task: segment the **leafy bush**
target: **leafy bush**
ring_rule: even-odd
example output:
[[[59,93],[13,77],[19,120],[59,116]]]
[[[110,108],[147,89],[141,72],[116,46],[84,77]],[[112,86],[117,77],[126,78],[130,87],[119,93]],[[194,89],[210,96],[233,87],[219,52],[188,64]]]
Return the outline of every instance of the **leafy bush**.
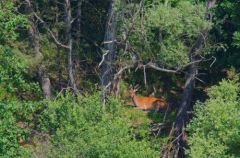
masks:
[[[12,1],[2,0],[2,3],[0,3],[0,100],[14,99],[21,94],[21,97],[32,96],[33,92],[40,92],[39,85],[34,82],[29,82],[26,61],[25,59],[19,57],[16,53],[16,49],[14,49],[14,45],[16,45],[16,41],[19,35],[19,34],[16,30],[19,28],[27,28],[28,24],[27,23],[27,17],[22,14],[17,13],[15,6],[15,2]]]
[[[138,11],[134,7],[125,9],[124,13],[119,15],[127,15],[124,20],[122,26],[119,30],[120,30],[119,35],[123,35],[122,30],[124,27],[128,30],[130,30],[128,37],[130,43],[139,53],[138,55],[145,61],[154,60],[160,63],[165,66],[170,67],[176,67],[187,64],[189,61],[189,56],[188,54],[191,49],[191,45],[193,45],[200,32],[203,30],[211,28],[212,24],[205,19],[205,4],[200,2],[196,3],[188,1],[175,1],[179,3],[169,1],[169,5],[167,6],[159,1],[153,2],[145,7],[144,17],[136,16],[134,21],[128,17],[128,14],[136,14],[134,12]],[[175,5],[170,5],[171,2]],[[126,6],[124,2],[124,9]]]
[[[28,96],[33,97],[37,94],[40,93],[40,88],[38,83],[29,81],[28,76],[27,65],[25,60],[17,57],[17,55],[9,48],[5,48],[0,46],[0,96],[0,100],[11,99],[15,96],[28,97]]]
[[[195,158],[209,158],[207,157],[216,158],[226,158],[233,157],[231,158],[239,157],[240,153],[239,149],[240,145],[240,120],[239,122],[240,112],[239,92],[240,90],[239,83],[232,81],[227,81],[223,80],[219,86],[213,86],[209,92],[209,99],[204,103],[197,103],[196,108],[196,117],[192,121],[188,129],[190,133],[189,141],[190,145],[190,149],[188,151],[189,156]]]
[[[20,146],[19,142],[20,138],[21,138],[27,141],[30,133],[30,128],[26,127],[26,128],[21,127],[18,123],[24,123],[28,126],[32,126],[33,120],[33,119],[32,115],[35,110],[42,106],[37,106],[41,104],[38,104],[30,102],[25,102],[21,103],[17,102],[10,102],[6,103],[0,102],[0,153],[0,157],[7,158],[19,157],[23,157],[25,158],[30,157],[30,150],[21,146]]]
[[[135,138],[134,130],[131,124],[131,119],[129,119],[123,109],[116,100],[111,99],[104,109],[99,96],[99,95],[88,96],[75,99],[70,95],[62,96],[56,100],[48,103],[49,108],[43,112],[41,121],[42,129],[51,131],[53,135],[52,142],[52,146],[48,154],[51,157],[59,157],[63,158],[78,157],[84,157],[95,158],[99,157],[104,158],[114,157],[115,158],[120,157],[124,158],[153,157],[158,157],[159,155],[158,148],[152,147],[150,141]]]
[[[22,27],[26,27],[27,25],[27,17],[20,14],[16,12],[16,9],[13,1],[3,0],[2,0],[0,4],[0,43],[3,44],[4,44],[10,41],[16,40],[18,36],[18,34],[16,31],[17,28]]]
[[[187,1],[181,1],[181,3],[177,3],[175,7],[170,7],[160,3],[155,6],[153,10],[151,6],[147,14],[147,19],[146,24],[149,30],[153,33],[150,37],[152,36],[152,41],[154,41],[152,44],[153,49],[150,50],[155,50],[157,45],[160,48],[155,52],[158,59],[161,59],[165,65],[169,66],[173,66],[185,64],[189,61],[188,55],[189,49],[189,44],[194,42],[198,35],[201,30],[207,29],[212,25],[204,19],[205,13],[205,7],[201,3],[197,4],[193,4]],[[156,39],[159,35],[161,33],[161,41]],[[158,31],[152,31],[156,29]],[[158,41],[157,44],[155,41]]]

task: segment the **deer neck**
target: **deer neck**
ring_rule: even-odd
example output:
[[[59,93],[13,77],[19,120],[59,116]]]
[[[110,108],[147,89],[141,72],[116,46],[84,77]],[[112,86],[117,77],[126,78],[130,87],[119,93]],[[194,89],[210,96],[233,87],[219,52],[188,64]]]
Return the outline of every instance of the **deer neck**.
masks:
[[[139,106],[137,104],[137,99],[136,101],[137,96],[135,94],[132,98],[132,100],[135,106]]]

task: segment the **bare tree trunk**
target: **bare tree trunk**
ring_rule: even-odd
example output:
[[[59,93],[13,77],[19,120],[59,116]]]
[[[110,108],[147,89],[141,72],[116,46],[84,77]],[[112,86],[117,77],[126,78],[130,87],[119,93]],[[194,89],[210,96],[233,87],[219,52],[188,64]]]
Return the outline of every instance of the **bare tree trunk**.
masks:
[[[59,91],[61,91],[63,87],[62,82],[62,75],[61,60],[61,49],[59,45],[57,45],[57,52],[56,61],[57,69],[56,67],[57,73],[57,77],[58,75],[57,79],[57,83],[58,87],[57,85]],[[59,38],[59,32],[57,32],[56,35],[57,38]]]
[[[193,63],[189,68],[186,83],[185,81],[185,86],[179,110],[176,119],[175,123],[174,123],[169,137],[172,138],[169,143],[167,148],[163,150],[163,158],[180,158],[185,157],[185,148],[187,148],[186,135],[184,129],[185,126],[188,120],[189,120],[187,112],[191,107],[193,105],[192,100],[193,102],[193,96],[195,85],[195,79],[198,73],[198,63]],[[209,30],[203,30],[199,35],[194,46],[193,47],[190,53],[190,58],[192,63],[193,62],[197,60],[197,56],[200,55],[204,46],[204,43],[209,34]],[[212,20],[212,16],[210,13],[210,9],[214,7],[216,2],[216,0],[208,0],[207,4],[206,13],[206,18],[210,21]]]
[[[116,17],[115,0],[112,0],[109,7],[108,14],[108,18],[106,26],[105,36],[104,40],[105,46],[104,45],[107,55],[106,53],[105,58],[102,65],[101,84],[103,88],[103,101],[105,102],[107,95],[110,93],[111,89],[112,86],[111,86],[113,78],[114,68],[113,69],[113,64],[116,54],[115,46],[115,42],[116,36],[115,37],[116,21]]]
[[[119,75],[115,76],[112,82],[112,91],[116,97],[117,95],[118,97],[120,90],[120,86],[122,79],[122,73]]]
[[[58,45],[56,45],[57,49],[56,47],[57,51],[56,49],[57,52],[56,61],[57,79],[57,88],[60,92],[61,91],[63,87],[62,82],[62,75],[61,60],[61,47]],[[60,11],[59,9],[56,10],[55,19],[56,21],[54,22],[58,24],[59,23]],[[56,30],[56,36],[55,34],[56,39],[59,39],[60,37],[60,30]],[[54,1],[56,9],[57,7],[58,9],[57,2],[58,1]]]
[[[77,36],[77,43],[78,49],[80,49],[81,35],[81,25],[82,11],[82,0],[78,0],[78,4],[76,5],[78,5],[77,14],[77,23],[78,27]]]
[[[30,15],[29,21],[31,25],[31,26],[29,30],[31,36],[31,40],[32,46],[34,50],[35,54],[35,59],[36,61],[40,61],[40,64],[38,68],[38,76],[39,82],[41,86],[41,88],[43,92],[44,98],[49,99],[51,98],[51,83],[49,78],[48,75],[47,71],[45,67],[41,62],[43,60],[43,56],[40,50],[39,34],[38,31],[36,22],[33,15],[31,17]],[[30,2],[29,1],[27,9],[29,10],[29,14],[33,14],[33,9]]]
[[[67,46],[68,46],[67,50],[68,58],[68,77],[70,85],[73,90],[76,96],[78,94],[78,90],[76,86],[75,80],[74,79],[73,70],[72,53],[72,45],[73,41],[72,36],[72,19],[71,8],[71,4],[70,0],[65,0],[65,9],[66,19],[65,17],[66,30],[67,44],[68,42]]]
[[[188,71],[187,79],[185,83],[184,90],[181,103],[180,106],[179,111],[178,111],[175,123],[174,123],[169,137],[173,139],[170,140],[169,146],[172,148],[168,148],[164,150],[163,158],[180,158],[185,157],[185,155],[184,151],[187,146],[187,143],[185,138],[185,134],[183,129],[185,126],[187,121],[189,120],[187,112],[191,106],[192,104],[193,95],[195,86],[195,78],[198,73],[198,71],[197,64],[192,64],[194,65],[191,65]]]

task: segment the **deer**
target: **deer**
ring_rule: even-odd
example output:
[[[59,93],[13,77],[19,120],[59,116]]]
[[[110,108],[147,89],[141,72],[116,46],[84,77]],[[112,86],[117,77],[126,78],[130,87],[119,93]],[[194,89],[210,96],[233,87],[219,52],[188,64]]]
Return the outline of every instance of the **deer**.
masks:
[[[136,94],[137,90],[138,89],[134,88],[131,87],[130,91],[130,95],[134,105],[135,106],[139,109],[146,111],[150,111],[154,110],[158,111],[162,109],[167,109],[167,108],[169,105],[167,101],[163,99],[160,98],[150,97],[137,96]]]

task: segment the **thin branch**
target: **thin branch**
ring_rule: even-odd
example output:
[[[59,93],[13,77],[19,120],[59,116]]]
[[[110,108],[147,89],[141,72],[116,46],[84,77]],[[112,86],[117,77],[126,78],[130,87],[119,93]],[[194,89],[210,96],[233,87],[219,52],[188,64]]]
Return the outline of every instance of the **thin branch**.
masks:
[[[118,40],[114,39],[116,40],[106,41],[105,41],[101,44],[110,44],[116,42]]]
[[[70,49],[69,48],[68,46],[63,44],[60,42],[59,41],[55,36],[52,31],[49,31],[51,30],[47,28],[47,30],[50,34],[54,40],[56,44],[64,48]]]
[[[139,59],[139,55],[138,57],[139,52],[127,42],[125,44],[124,41],[116,41],[116,43],[119,48],[123,48],[124,50],[129,52],[133,54],[135,56],[136,56],[137,59]]]
[[[145,87],[147,87],[147,83],[146,74],[146,66],[143,66],[144,72],[144,81]]]
[[[205,84],[207,83],[197,77],[195,75],[195,79]]]
[[[185,68],[197,63],[204,62],[208,61],[213,60],[213,61],[210,66],[210,67],[215,63],[216,59],[213,55],[212,57],[208,59],[203,59],[205,58],[198,60],[194,61],[184,65],[174,70],[175,69],[168,69],[160,67],[155,63],[151,62],[148,63],[144,65],[145,64],[139,64],[139,67],[138,65],[137,69],[141,67],[149,67],[159,71],[171,73],[180,73],[182,69],[183,70]]]
[[[44,26],[50,34],[54,40],[56,44],[64,48],[70,49],[69,48],[69,47],[65,45],[60,42],[49,28],[44,20],[36,14],[36,13],[33,9],[30,1],[29,0],[25,0],[28,4],[31,9],[31,10],[33,14],[40,22],[44,24]]]
[[[216,61],[217,60],[216,57],[212,56],[213,60],[214,59],[210,66],[211,68],[213,65]]]
[[[178,69],[178,70],[183,69],[187,67],[197,63],[209,61],[213,59],[214,59],[214,63],[216,59],[216,58],[212,56],[211,58],[207,59],[206,59],[202,57],[202,59],[191,62],[184,65],[179,68]],[[211,68],[212,63],[210,66]]]
[[[98,66],[99,67],[102,65],[105,59],[105,56],[108,55],[109,51],[107,51],[107,52],[103,54],[102,59]]]
[[[176,141],[179,140],[179,139],[183,134],[184,131],[183,131],[171,142],[172,144]]]
[[[138,15],[142,8],[142,6],[144,3],[142,0],[140,3],[140,7],[139,8],[133,16],[131,23],[131,25],[129,29],[127,31],[129,32],[126,33],[126,37],[124,41],[128,41],[127,40],[129,36],[129,35],[133,29],[134,28],[134,24],[136,24],[135,21],[137,19]]]
[[[146,66],[154,69],[159,71],[166,72],[175,73],[179,73],[178,70],[173,70],[159,67],[158,65],[157,67],[157,64],[150,62],[145,65],[140,65],[142,66]]]
[[[73,18],[70,23],[72,24],[77,18]]]
[[[120,75],[126,70],[131,68],[134,67],[134,63],[132,64],[126,65],[125,67],[121,68],[118,72],[114,74],[114,78],[112,79],[116,80],[118,77]],[[109,82],[107,86],[105,86],[104,90],[105,90],[113,84],[112,82]],[[105,54],[106,54],[106,53],[105,52]],[[104,58],[104,57],[103,56],[103,58]]]
[[[134,67],[134,63],[132,64],[126,65],[126,66],[122,68],[114,75],[114,79],[118,79],[116,78],[120,75],[126,70]]]
[[[170,107],[168,106],[165,112],[163,120],[163,123],[166,123],[166,119],[169,111],[170,109]],[[156,133],[156,137],[160,135],[161,133],[162,128],[160,127],[158,130],[157,135]]]

